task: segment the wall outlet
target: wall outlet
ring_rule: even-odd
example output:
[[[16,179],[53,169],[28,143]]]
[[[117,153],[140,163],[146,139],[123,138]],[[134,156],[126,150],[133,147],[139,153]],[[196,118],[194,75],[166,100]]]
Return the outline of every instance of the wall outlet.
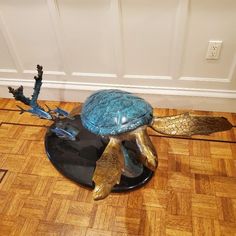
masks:
[[[221,51],[222,41],[209,41],[208,46],[207,52],[206,55],[206,59],[212,60],[216,60],[219,59],[220,51]]]

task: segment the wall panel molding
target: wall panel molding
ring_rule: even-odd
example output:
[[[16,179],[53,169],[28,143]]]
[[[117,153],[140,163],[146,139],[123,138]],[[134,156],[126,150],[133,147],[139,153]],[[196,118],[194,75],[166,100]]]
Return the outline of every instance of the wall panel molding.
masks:
[[[138,0],[135,6],[135,1],[129,0],[105,0],[101,1],[53,0],[40,1],[36,3],[23,0],[22,5],[16,0],[12,1],[18,4],[11,4],[6,1],[1,2],[0,21],[1,41],[5,48],[8,61],[3,59],[0,71],[0,95],[9,97],[7,86],[17,86],[22,85],[29,89],[33,87],[33,77],[37,72],[33,64],[37,60],[43,60],[36,63],[42,64],[44,68],[44,90],[50,90],[50,99],[75,100],[82,99],[86,96],[72,96],[78,94],[88,95],[93,91],[101,89],[121,89],[147,96],[151,103],[156,104],[157,97],[162,96],[164,104],[172,106],[176,101],[176,107],[185,107],[186,100],[193,98],[195,102],[189,104],[189,108],[205,109],[214,107],[224,111],[224,104],[220,101],[226,101],[236,113],[236,50],[233,38],[236,34],[225,27],[226,23],[232,24],[236,18],[229,9],[233,9],[236,5],[232,0],[230,5],[215,2],[214,8],[210,8],[210,0],[205,2],[185,0],[164,1],[158,0]],[[206,61],[204,55],[204,48],[207,44],[208,39],[222,37],[223,45],[219,61]],[[224,6],[224,14],[229,11],[229,21],[225,20],[225,15],[218,14]],[[27,13],[27,17],[32,16],[31,21],[26,18],[22,19],[22,25],[15,16],[22,17]],[[218,27],[210,33],[214,20],[218,21]],[[43,25],[39,18],[43,13],[44,17]],[[201,34],[202,29],[205,29],[205,35]],[[32,30],[33,37],[28,37]],[[191,41],[196,42],[192,47]],[[38,51],[34,49],[36,43]],[[206,103],[201,105],[201,100]],[[212,17],[208,19],[208,13]],[[205,26],[207,19],[209,24]]]
[[[113,83],[109,84],[101,83],[88,83],[76,82],[54,81],[44,80],[43,89],[40,95],[40,100],[48,100],[73,101],[84,102],[87,97],[93,92],[102,89],[120,89],[137,94],[147,100],[154,107],[180,109],[185,109],[204,110],[215,111],[236,112],[235,99],[236,101],[236,91],[232,90],[194,89],[196,88],[176,88],[164,87],[118,84]],[[34,82],[33,80],[22,80],[16,79],[0,78],[0,94],[4,97],[13,98],[8,92],[7,86],[17,87],[23,84],[26,94],[32,93]]]
[[[169,76],[165,76],[151,75],[124,75],[123,78],[126,79],[144,79],[148,80],[146,79],[150,80],[148,79],[155,80],[172,80],[173,78]]]
[[[111,0],[110,3],[110,8],[111,6],[110,12],[111,22],[111,30],[113,37],[114,53],[115,61],[116,73],[118,78],[122,78],[122,77],[124,73],[124,47],[123,43],[124,39],[123,37],[122,20],[122,12],[121,1],[119,0]]]
[[[179,80],[184,81],[188,81],[203,82],[207,82],[214,83],[216,82],[219,83],[217,82],[222,83],[230,83],[231,81],[231,79],[229,78],[218,78],[202,77],[180,77]]]
[[[229,83],[234,82],[232,81],[236,79],[235,77],[236,71],[236,54],[235,54],[232,61],[228,74],[228,77],[226,78],[220,78],[202,77],[198,77],[184,76],[179,78],[179,80],[188,81],[192,81],[205,82],[209,82],[216,83],[214,82],[225,83]]]
[[[65,72],[59,71],[49,71],[45,70],[44,72],[43,70],[43,74],[48,75],[64,75],[65,77],[66,73]],[[31,74],[36,75],[37,73],[37,71],[35,70],[24,70],[23,73],[26,74]]]
[[[17,49],[17,47],[10,34],[6,22],[5,24],[4,18],[0,10],[0,29],[2,33],[5,40],[6,44],[8,48],[8,50],[15,65],[16,69],[18,73],[22,73],[23,69],[23,67],[19,56],[16,47]]]
[[[58,89],[79,90],[83,90],[96,91],[100,89],[121,89],[126,90],[130,92],[144,94],[152,94],[159,95],[157,94],[166,95],[178,95],[185,96],[206,97],[227,98],[231,98],[236,99],[236,90],[227,90],[205,89],[190,88],[170,87],[165,87],[137,85],[118,84],[112,83],[111,84],[105,83],[87,83],[83,82],[61,81],[56,81],[44,80],[43,84],[45,88]],[[0,78],[0,86],[17,86],[22,85],[26,87],[33,87],[34,83],[34,80],[22,80],[16,79]]]
[[[62,66],[62,67],[66,74],[70,74],[71,72],[69,68],[69,63],[67,59],[67,53],[65,45],[63,38],[63,31],[62,31],[60,15],[58,6],[57,1],[58,0],[47,0],[47,5],[48,9],[51,19],[52,26],[54,30],[55,34],[55,36],[59,53]]]
[[[231,82],[235,84],[236,84],[236,54],[235,52],[234,56],[230,69],[228,78],[229,80],[229,82]]]
[[[170,61],[169,70],[170,75],[172,75],[173,79],[177,79],[180,77],[183,60],[184,51],[186,36],[187,27],[187,23],[189,12],[189,0],[179,0],[177,9],[175,17],[174,30],[172,41],[171,57]]]
[[[17,70],[13,69],[0,69],[0,73],[17,73]]]
[[[105,78],[116,78],[119,77],[115,74],[98,73],[92,73],[78,72],[74,72],[73,71],[72,76],[88,77],[92,77]]]

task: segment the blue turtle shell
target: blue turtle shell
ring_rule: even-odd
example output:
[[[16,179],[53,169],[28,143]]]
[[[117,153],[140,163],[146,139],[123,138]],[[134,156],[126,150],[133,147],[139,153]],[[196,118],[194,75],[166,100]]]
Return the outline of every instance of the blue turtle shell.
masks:
[[[101,90],[94,93],[88,97],[83,106],[81,113],[81,118],[83,126],[93,133],[100,135],[115,135],[131,131],[143,125],[148,125],[152,120],[152,106],[143,99],[132,94],[124,91],[116,90]]]

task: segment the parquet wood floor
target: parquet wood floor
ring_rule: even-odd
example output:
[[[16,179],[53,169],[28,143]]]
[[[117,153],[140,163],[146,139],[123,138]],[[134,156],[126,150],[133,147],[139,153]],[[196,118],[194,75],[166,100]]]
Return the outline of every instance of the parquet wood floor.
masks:
[[[159,154],[159,166],[152,180],[144,188],[127,193],[112,194],[103,201],[93,202],[91,191],[81,187],[65,178],[55,170],[47,158],[44,148],[44,136],[47,128],[52,122],[32,117],[28,114],[19,115],[16,108],[16,101],[8,99],[0,99],[0,235],[66,235],[96,236],[100,235],[123,236],[127,235],[134,236],[143,235],[147,236],[166,235],[180,236],[201,235],[236,235],[236,127],[230,131],[206,136],[196,136],[192,139],[172,138],[159,135],[151,130],[149,132]],[[198,114],[219,115],[226,117],[236,126],[236,114],[204,112],[194,112]],[[178,114],[184,111],[165,109],[155,109],[155,113],[161,116]],[[71,110],[77,104],[73,103],[59,103],[64,109]],[[48,106],[59,105],[55,102],[47,102]]]

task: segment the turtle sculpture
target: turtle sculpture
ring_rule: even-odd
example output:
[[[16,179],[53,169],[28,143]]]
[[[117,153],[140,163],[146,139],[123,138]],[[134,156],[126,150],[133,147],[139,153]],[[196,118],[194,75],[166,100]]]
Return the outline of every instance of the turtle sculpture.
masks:
[[[43,67],[38,65],[37,67],[38,75],[34,77],[35,81],[34,90],[32,98],[25,97],[22,85],[17,89],[9,88],[9,92],[12,93],[15,99],[20,101],[31,108],[26,110],[20,107],[21,113],[28,112],[39,117],[39,118],[53,120],[54,124],[49,130],[59,138],[76,142],[80,142],[79,135],[79,129],[68,122],[68,119],[72,120],[80,114],[82,125],[91,132],[109,141],[103,153],[96,163],[96,167],[92,177],[95,184],[93,195],[96,200],[105,198],[111,191],[114,185],[119,183],[122,174],[131,177],[137,177],[142,171],[142,164],[153,171],[157,168],[158,160],[156,151],[147,133],[147,127],[150,127],[159,133],[172,136],[189,136],[201,134],[206,135],[216,132],[228,130],[233,127],[229,121],[223,117],[198,116],[187,113],[175,116],[167,117],[157,117],[153,116],[153,107],[143,99],[128,92],[117,90],[103,90],[96,92],[87,98],[80,113],[80,107],[76,107],[69,113],[59,108],[52,110],[48,107],[48,111],[44,110],[37,102],[42,83]],[[125,147],[125,141],[136,143],[139,150],[137,153],[137,161],[130,157],[128,151]]]
[[[114,185],[119,183],[124,165],[124,156],[122,141],[135,140],[140,152],[140,154],[138,158],[144,165],[153,171],[158,167],[158,160],[156,151],[147,133],[147,127],[150,127],[159,133],[174,136],[189,136],[201,134],[205,135],[220,131],[230,130],[232,127],[231,123],[225,118],[221,117],[198,116],[185,113],[180,115],[167,117],[153,117],[153,107],[143,99],[128,92],[117,90],[101,90],[89,96],[82,107],[81,116],[82,125],[91,132],[101,136],[105,136],[109,138],[109,142],[101,157],[96,163],[96,167],[93,176],[93,180],[95,184],[93,194],[94,200],[102,199],[109,195]]]

